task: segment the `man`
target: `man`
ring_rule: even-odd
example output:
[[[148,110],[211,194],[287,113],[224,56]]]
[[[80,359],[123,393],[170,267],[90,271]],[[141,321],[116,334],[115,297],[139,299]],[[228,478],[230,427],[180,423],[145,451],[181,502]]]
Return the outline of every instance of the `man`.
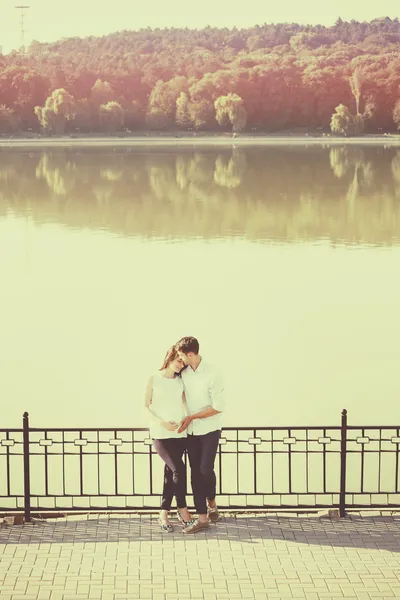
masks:
[[[221,433],[221,414],[224,409],[224,387],[220,377],[212,366],[199,355],[199,341],[193,337],[184,337],[175,346],[181,359],[187,367],[182,373],[188,411],[188,415],[182,422],[179,432],[188,429],[187,449],[191,471],[191,480],[195,506],[198,517],[194,523],[183,529],[183,533],[195,533],[209,528],[210,521],[214,522],[218,520],[219,516],[215,498],[216,494],[216,478],[214,470],[214,464]]]

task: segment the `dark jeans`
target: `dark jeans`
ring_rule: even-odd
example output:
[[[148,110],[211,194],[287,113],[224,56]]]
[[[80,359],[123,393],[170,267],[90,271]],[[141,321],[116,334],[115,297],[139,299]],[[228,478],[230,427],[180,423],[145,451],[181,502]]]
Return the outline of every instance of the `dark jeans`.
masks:
[[[193,492],[194,502],[197,514],[207,514],[207,506],[206,499],[213,501],[215,499],[216,491],[216,476],[214,470],[214,464],[219,442],[221,431],[217,430],[203,435],[187,435],[187,449],[191,470],[191,483]]]
[[[170,438],[166,439],[154,439],[153,444],[156,451],[165,463],[164,472],[164,482],[161,509],[170,511],[173,498],[175,495],[178,509],[187,507],[186,500],[186,468],[182,458],[186,448],[186,438]]]

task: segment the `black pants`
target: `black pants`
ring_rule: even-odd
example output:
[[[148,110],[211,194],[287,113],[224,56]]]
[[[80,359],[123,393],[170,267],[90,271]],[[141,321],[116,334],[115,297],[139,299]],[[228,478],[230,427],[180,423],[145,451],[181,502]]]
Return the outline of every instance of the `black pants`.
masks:
[[[219,442],[221,431],[217,430],[203,435],[187,435],[187,448],[191,471],[191,483],[193,492],[194,502],[197,514],[207,514],[207,506],[206,499],[211,500],[215,500],[216,490],[216,476],[214,470],[214,464]]]
[[[186,468],[182,458],[186,448],[186,438],[169,438],[167,439],[154,439],[153,444],[156,451],[165,463],[164,472],[164,482],[161,509],[170,511],[173,498],[175,495],[178,509],[187,507],[186,500]]]

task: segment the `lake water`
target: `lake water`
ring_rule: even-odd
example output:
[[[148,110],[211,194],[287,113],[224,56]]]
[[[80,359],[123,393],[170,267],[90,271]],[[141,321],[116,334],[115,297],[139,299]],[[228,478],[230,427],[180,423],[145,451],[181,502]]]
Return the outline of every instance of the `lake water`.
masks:
[[[32,427],[146,426],[142,395],[148,376],[161,365],[166,349],[183,335],[194,335],[200,339],[202,356],[218,364],[226,379],[227,397],[226,425],[339,425],[341,409],[348,408],[350,424],[400,424],[400,150],[381,147],[282,147],[274,148],[114,148],[0,149],[0,393],[3,427],[20,427],[24,410],[30,411]]]

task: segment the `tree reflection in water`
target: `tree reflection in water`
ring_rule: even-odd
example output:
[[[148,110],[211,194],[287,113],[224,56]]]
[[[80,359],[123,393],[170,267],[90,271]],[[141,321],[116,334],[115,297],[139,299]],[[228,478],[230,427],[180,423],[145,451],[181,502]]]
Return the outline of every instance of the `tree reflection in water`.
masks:
[[[55,222],[76,228],[103,228],[122,235],[152,237],[209,238],[238,236],[251,240],[279,240],[283,241],[328,239],[333,242],[383,244],[391,244],[400,240],[400,150],[377,147],[341,147],[300,148],[288,147],[263,148],[196,150],[173,149],[141,150],[131,148],[82,150],[61,149],[28,152],[15,149],[0,152],[0,215],[10,212],[22,216],[27,210],[36,223]]]

